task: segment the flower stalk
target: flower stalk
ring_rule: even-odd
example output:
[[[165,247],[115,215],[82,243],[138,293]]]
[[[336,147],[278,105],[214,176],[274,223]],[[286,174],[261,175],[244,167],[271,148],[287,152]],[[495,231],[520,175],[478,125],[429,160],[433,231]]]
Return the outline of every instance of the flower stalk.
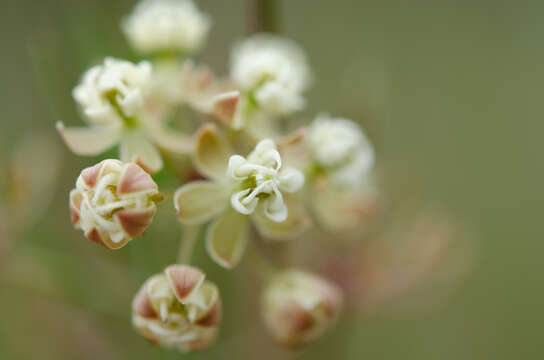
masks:
[[[273,33],[279,33],[280,26],[278,12],[279,14],[279,1],[275,0],[247,0],[252,13],[250,20],[250,33],[264,32]]]
[[[202,227],[203,226],[197,225],[185,225],[182,229],[183,233],[180,239],[180,243],[178,253],[178,264],[185,264],[189,265],[191,261],[192,255],[198,239],[199,239]]]

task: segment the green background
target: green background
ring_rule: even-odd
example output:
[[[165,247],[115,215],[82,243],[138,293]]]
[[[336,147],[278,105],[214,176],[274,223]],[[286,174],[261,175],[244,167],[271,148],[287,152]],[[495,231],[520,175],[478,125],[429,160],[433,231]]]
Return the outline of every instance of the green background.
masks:
[[[62,176],[50,190],[55,197],[47,212],[36,225],[22,231],[15,245],[16,253],[0,271],[0,359],[173,359],[177,358],[214,359],[298,358],[303,359],[542,359],[544,314],[542,192],[543,175],[542,156],[544,59],[544,4],[540,1],[419,1],[293,0],[280,2],[281,31],[306,47],[316,78],[309,96],[309,114],[324,111],[360,120],[376,145],[379,165],[387,169],[389,187],[408,193],[412,191],[427,200],[441,205],[470,225],[479,242],[477,260],[472,271],[453,296],[437,310],[400,316],[349,314],[330,335],[304,350],[291,353],[271,348],[252,312],[257,311],[247,298],[252,284],[243,274],[244,267],[227,274],[209,262],[200,248],[195,259],[220,286],[224,295],[225,321],[219,343],[208,351],[188,356],[153,347],[131,330],[129,303],[140,282],[175,259],[177,226],[172,210],[164,205],[159,214],[171,219],[154,226],[143,239],[117,252],[108,252],[85,241],[69,224],[66,198],[80,169],[92,163],[90,159],[78,158],[62,147]],[[15,143],[30,133],[41,132],[54,135],[54,121],[61,119],[71,125],[80,123],[70,92],[87,66],[107,55],[134,58],[120,31],[118,20],[134,6],[129,0],[1,0],[0,5],[1,152],[9,154]],[[230,44],[247,33],[251,15],[247,1],[199,1],[199,6],[213,17],[214,27],[200,59],[221,73],[226,73]]]

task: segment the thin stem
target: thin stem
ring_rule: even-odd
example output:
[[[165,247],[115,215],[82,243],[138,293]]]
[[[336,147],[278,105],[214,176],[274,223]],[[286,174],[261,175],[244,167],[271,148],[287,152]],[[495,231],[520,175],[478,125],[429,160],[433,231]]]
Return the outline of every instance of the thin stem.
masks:
[[[247,0],[250,11],[249,22],[250,33],[264,32],[275,33],[280,33],[280,28],[279,16],[280,8],[279,10],[280,0]]]
[[[255,274],[259,281],[262,281],[263,283],[267,282],[275,275],[279,272],[279,269],[274,266],[270,260],[270,259],[265,256],[264,251],[262,247],[262,240],[256,231],[252,228],[251,235],[251,241],[249,241],[247,254],[245,255],[249,258],[249,262],[252,272]]]
[[[183,225],[182,235],[180,241],[179,249],[178,254],[178,264],[190,264],[191,258],[202,227],[201,225]]]

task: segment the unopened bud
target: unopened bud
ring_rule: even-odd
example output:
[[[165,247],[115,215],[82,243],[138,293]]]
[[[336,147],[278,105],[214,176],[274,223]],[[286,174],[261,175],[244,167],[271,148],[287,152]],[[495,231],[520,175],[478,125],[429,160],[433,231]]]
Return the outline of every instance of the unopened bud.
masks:
[[[183,265],[174,265],[167,268],[164,273],[155,275],[145,282],[135,297],[132,304],[133,320],[133,325],[138,332],[154,344],[170,347],[176,347],[183,351],[190,351],[203,349],[209,347],[215,340],[221,318],[221,303],[218,289],[212,282],[205,280],[205,275],[198,269]]]
[[[277,276],[265,289],[262,300],[262,309],[265,325],[272,336],[279,344],[289,347],[294,347],[305,344],[318,338],[330,327],[335,323],[342,306],[342,294],[340,289],[332,283],[320,277],[304,272],[296,270],[288,270]]]
[[[110,249],[119,249],[135,237],[141,235],[150,224],[157,208],[155,202],[160,201],[162,197],[158,191],[157,185],[148,173],[134,163],[124,163],[118,160],[108,159],[83,170],[77,180],[75,189],[70,192],[70,209],[72,222],[75,227],[82,230],[88,239]]]

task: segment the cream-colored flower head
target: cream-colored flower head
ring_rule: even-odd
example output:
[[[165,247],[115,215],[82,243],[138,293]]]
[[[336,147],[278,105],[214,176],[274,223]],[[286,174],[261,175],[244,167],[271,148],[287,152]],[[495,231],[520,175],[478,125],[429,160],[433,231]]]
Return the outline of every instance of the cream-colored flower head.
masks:
[[[287,114],[303,108],[305,101],[303,97],[304,90],[308,87],[310,79],[310,72],[305,53],[297,44],[288,39],[268,34],[257,34],[238,44],[234,49],[231,56],[231,76],[241,89],[252,94],[259,107],[271,114]]]
[[[190,0],[144,0],[139,3],[131,14],[122,22],[122,28],[132,46],[140,52],[147,53],[166,51],[192,52],[201,48],[205,41],[211,25],[209,17],[198,9],[194,2]]]
[[[85,127],[65,127],[61,121],[57,122],[57,129],[68,147],[76,154],[86,156],[96,156],[115,145],[119,145],[120,159],[125,162],[135,162],[149,172],[153,173],[160,170],[163,165],[162,157],[157,147],[178,154],[188,154],[192,152],[193,142],[190,135],[169,129],[164,121],[151,110],[150,99],[153,92],[153,80],[150,63],[145,61],[135,64],[120,59],[106,58],[103,64],[89,69],[84,75],[81,82],[73,91],[74,98],[80,106],[89,126]],[[236,93],[231,98],[221,101],[212,100],[207,104],[211,114],[220,105],[225,105],[236,101]]]
[[[283,200],[282,192],[293,193],[297,191],[304,185],[305,179],[301,171],[294,168],[282,168],[281,157],[274,142],[268,138],[259,142],[253,151],[245,158],[239,155],[230,156],[228,167],[228,174],[230,178],[239,184],[239,188],[231,197],[231,205],[237,211],[246,215],[252,214],[259,203],[263,203],[265,215],[272,221],[281,222],[287,218],[287,208]]]
[[[310,226],[311,221],[305,210],[302,197],[294,193],[301,189],[305,181],[303,173],[296,169],[283,166],[281,157],[273,140],[262,140],[247,157],[235,155],[222,131],[215,124],[206,124],[198,131],[195,141],[194,165],[198,172],[210,179],[190,182],[178,188],[174,195],[174,204],[179,220],[185,224],[202,224],[210,222],[206,232],[206,248],[214,261],[225,268],[231,269],[239,263],[245,250],[249,237],[249,221],[253,224],[261,236],[266,239],[283,241],[299,236]]]
[[[288,347],[294,347],[305,344],[318,338],[330,327],[334,324],[342,308],[343,299],[341,291],[338,287],[326,280],[312,274],[296,270],[288,270],[277,276],[267,287],[264,291],[262,299],[262,313],[266,327],[274,339],[279,343]]]
[[[70,192],[70,209],[73,226],[84,231],[85,236],[90,240],[111,249],[118,249],[137,236],[141,235],[150,224],[157,208],[155,202],[161,199],[157,185],[148,173],[134,163],[124,163],[118,160],[108,159],[83,170],[77,180],[75,189]]]
[[[330,177],[333,182],[340,186],[351,186],[363,183],[366,174],[370,172],[374,163],[374,151],[371,143],[359,126],[354,122],[348,119],[342,118],[332,118],[325,115],[319,115],[310,127],[309,136],[309,142],[310,150],[314,159],[317,163]]]
[[[154,276],[145,282],[133,300],[132,309],[133,324],[136,330],[154,344],[169,347],[176,347],[183,351],[190,351],[203,349],[209,347],[215,340],[221,319],[221,303],[218,289],[212,282],[205,280],[205,275],[198,269],[183,265],[174,265],[168,267],[165,272]]]
[[[91,123],[100,124],[108,124],[135,116],[143,107],[144,90],[149,81],[151,74],[151,64],[146,61],[136,64],[123,60],[112,58],[106,58],[102,64],[92,67],[84,74],[80,83],[73,89],[73,97],[80,106],[85,116]]]

